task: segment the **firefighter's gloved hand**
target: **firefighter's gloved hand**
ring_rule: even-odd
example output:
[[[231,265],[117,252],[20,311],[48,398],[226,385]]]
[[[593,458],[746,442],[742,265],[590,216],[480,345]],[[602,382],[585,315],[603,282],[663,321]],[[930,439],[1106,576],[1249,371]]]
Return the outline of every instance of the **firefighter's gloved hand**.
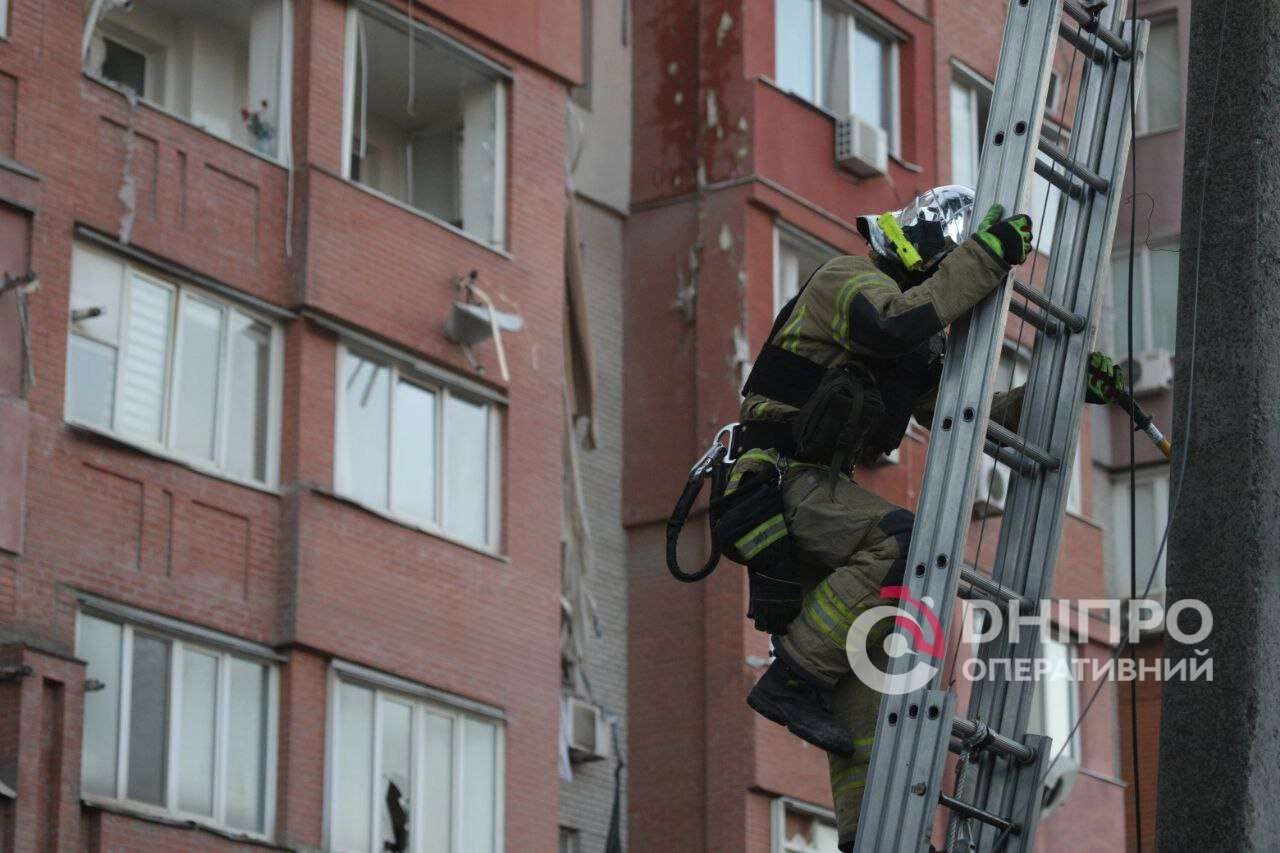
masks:
[[[988,252],[997,260],[1010,267],[1023,263],[1031,251],[1033,241],[1032,220],[1027,214],[1020,214],[1007,218],[1003,218],[1004,209],[1002,205],[994,204],[988,211],[974,235]]]
[[[1092,404],[1108,404],[1114,402],[1126,389],[1123,371],[1109,356],[1100,352],[1094,352],[1090,354],[1086,371],[1086,402]]]
[[[755,629],[780,636],[786,634],[788,624],[797,617],[802,609],[803,597],[801,586],[798,582],[775,576],[784,572],[768,574],[768,570],[748,569],[750,594],[747,616],[753,620]]]

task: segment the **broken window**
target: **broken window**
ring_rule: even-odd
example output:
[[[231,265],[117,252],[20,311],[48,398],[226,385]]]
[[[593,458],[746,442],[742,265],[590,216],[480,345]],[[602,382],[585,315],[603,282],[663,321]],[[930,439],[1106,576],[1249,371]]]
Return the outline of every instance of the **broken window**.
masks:
[[[402,371],[399,367],[344,347],[340,356],[340,380],[338,418],[337,490],[362,504],[431,531],[439,531],[469,543],[492,546],[497,539],[496,470],[499,413],[493,404]]]
[[[272,484],[276,476],[276,442],[280,381],[275,363],[280,345],[278,328],[266,320],[190,286],[182,285],[109,254],[77,245],[73,254],[65,417],[69,421],[116,434],[129,441],[251,482]]]
[[[288,148],[281,143],[288,123],[288,8],[284,0],[221,0],[216,4],[191,0],[136,0],[127,4],[111,0],[93,0],[89,15],[90,35],[86,41],[85,70],[92,75],[129,91],[209,132],[273,158],[282,158]]]
[[[501,811],[503,732],[495,721],[441,704],[343,679],[335,679],[331,740],[333,757],[329,778],[330,848],[336,851],[396,851],[418,853],[481,851],[495,853],[502,848]]]
[[[487,245],[502,246],[505,241],[506,116],[504,74],[494,65],[420,24],[398,14],[363,4],[351,8],[349,23],[348,119],[349,178],[464,232]]]
[[[266,837],[270,832],[269,805],[273,798],[269,755],[271,722],[275,715],[276,690],[271,666],[211,646],[199,645],[108,617],[80,613],[77,626],[77,654],[87,662],[86,677],[95,686],[85,693],[82,786],[85,795],[152,805],[187,819]]]
[[[770,848],[776,853],[838,853],[838,834],[834,819],[828,811],[785,798],[779,798],[773,802],[773,843]]]

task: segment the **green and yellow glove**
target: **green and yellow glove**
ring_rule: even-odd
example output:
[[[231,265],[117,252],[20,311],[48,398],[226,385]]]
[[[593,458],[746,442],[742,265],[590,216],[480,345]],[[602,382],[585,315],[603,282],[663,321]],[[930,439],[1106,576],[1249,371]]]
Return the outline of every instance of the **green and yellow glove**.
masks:
[[[1086,402],[1092,404],[1108,404],[1116,401],[1125,390],[1125,381],[1122,369],[1106,354],[1093,351],[1090,355],[1086,371]]]
[[[1002,218],[1004,210],[1001,204],[993,204],[980,224],[974,235],[993,257],[1007,266],[1011,267],[1023,263],[1031,251],[1033,241],[1032,220],[1027,214],[1020,214],[1007,218]]]

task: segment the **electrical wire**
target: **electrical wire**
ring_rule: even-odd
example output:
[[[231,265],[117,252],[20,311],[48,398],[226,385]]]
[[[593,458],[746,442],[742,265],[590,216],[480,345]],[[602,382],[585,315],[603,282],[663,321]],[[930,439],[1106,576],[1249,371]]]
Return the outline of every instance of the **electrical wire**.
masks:
[[[1131,375],[1134,362],[1134,278],[1137,218],[1137,155],[1136,134],[1137,112],[1136,107],[1137,59],[1136,51],[1130,60],[1129,108],[1130,112],[1130,173],[1133,177],[1134,198],[1130,205],[1130,222],[1127,299],[1127,360]],[[1129,445],[1129,522],[1130,577],[1130,601],[1137,599],[1136,466],[1136,410],[1132,405],[1129,409],[1130,418]],[[1140,763],[1141,753],[1138,738],[1137,679],[1132,679],[1129,684],[1131,743],[1131,757],[1133,769],[1133,805],[1136,849],[1141,851],[1143,836]],[[1130,39],[1135,42],[1137,37],[1137,0],[1131,0],[1131,20]],[[1131,657],[1136,665],[1137,649],[1131,649]]]
[[[1183,435],[1179,437],[1180,456],[1176,484],[1172,497],[1169,516],[1155,554],[1143,591],[1143,598],[1149,595],[1156,571],[1165,552],[1171,527],[1176,519],[1182,493],[1192,426],[1198,317],[1198,291],[1200,279],[1202,234],[1204,221],[1204,208],[1209,172],[1206,164],[1202,169],[1201,181],[1197,206],[1197,223],[1195,233],[1195,261],[1190,298],[1190,354],[1188,359],[1186,404],[1183,425]],[[1205,151],[1213,151],[1216,117],[1216,103],[1225,43],[1225,26],[1231,15],[1224,10],[1220,15],[1219,41],[1215,61],[1209,116],[1206,131]],[[1102,681],[1096,686],[1074,726],[1046,769],[1042,784],[1091,710],[1106,683]],[[1127,636],[1122,636],[1120,645],[1112,655],[1113,662],[1123,654],[1129,644]]]

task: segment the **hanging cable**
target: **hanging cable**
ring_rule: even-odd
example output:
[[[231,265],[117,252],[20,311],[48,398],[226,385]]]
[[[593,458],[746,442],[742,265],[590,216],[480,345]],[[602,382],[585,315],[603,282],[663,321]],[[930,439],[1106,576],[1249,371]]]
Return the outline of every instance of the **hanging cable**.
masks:
[[[1200,278],[1202,233],[1204,222],[1204,208],[1208,179],[1208,169],[1203,163],[1197,208],[1197,223],[1195,233],[1195,261],[1190,298],[1190,354],[1187,367],[1187,392],[1183,425],[1184,433],[1178,442],[1181,449],[1177,478],[1172,497],[1169,515],[1144,586],[1142,597],[1149,595],[1156,571],[1165,552],[1171,526],[1177,517],[1186,467],[1192,424],[1198,320],[1198,291]],[[1216,116],[1216,101],[1219,87],[1221,65],[1225,43],[1225,27],[1230,18],[1230,13],[1224,10],[1220,16],[1219,41],[1215,63],[1205,150],[1212,151],[1214,143]],[[1100,682],[1095,688],[1075,724],[1047,767],[1042,778],[1042,784],[1096,702],[1106,682]],[[1118,660],[1128,646],[1128,638],[1122,635],[1120,645],[1111,655],[1112,662]]]
[[[1134,362],[1134,280],[1137,216],[1137,204],[1136,91],[1138,58],[1135,52],[1130,61],[1129,103],[1130,117],[1130,173],[1132,177],[1132,196],[1130,204],[1130,222],[1127,300],[1127,362],[1130,366],[1130,386],[1132,386],[1132,366]],[[1136,410],[1132,405],[1129,409],[1130,420],[1129,443],[1129,529],[1130,572],[1130,601],[1137,599],[1136,470]],[[1135,836],[1135,848],[1141,852],[1143,834],[1141,792],[1140,748],[1138,742],[1137,679],[1133,678],[1129,684],[1131,743],[1131,757],[1133,768],[1133,801]],[[1130,19],[1130,40],[1137,41],[1137,1],[1131,0]],[[1130,655],[1136,666],[1137,649],[1133,648]]]

